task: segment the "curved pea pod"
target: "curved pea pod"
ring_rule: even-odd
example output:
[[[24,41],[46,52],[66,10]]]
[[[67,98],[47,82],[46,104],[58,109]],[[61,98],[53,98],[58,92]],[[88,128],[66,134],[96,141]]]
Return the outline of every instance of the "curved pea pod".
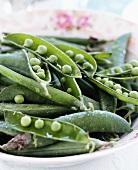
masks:
[[[99,94],[100,98],[100,102],[101,110],[107,111],[115,113],[116,111],[117,103],[117,99],[106,92],[100,89],[98,89]]]
[[[81,73],[79,69],[75,63],[64,53],[53,45],[42,39],[38,37],[33,36],[28,34],[14,33],[16,34],[9,34],[8,36],[4,37],[5,40],[21,48],[23,48],[33,53],[40,58],[46,62],[53,68],[57,71],[62,72],[60,73],[64,74],[61,69],[64,65],[68,65],[71,66],[72,71],[68,74],[65,73],[66,76],[75,77],[75,78],[79,78],[81,77]],[[41,55],[37,52],[36,51],[40,45],[42,45],[48,50],[42,55]],[[57,59],[57,64],[53,64],[47,59],[52,55],[56,55]],[[28,39],[32,41],[31,47],[29,44],[29,47],[25,46],[24,45],[26,39]]]
[[[81,154],[88,153],[93,150],[94,150],[95,147],[94,144],[77,143],[73,142],[57,142],[59,143],[52,144],[52,145],[40,148],[28,149],[22,150],[18,150],[8,151],[8,153],[15,155],[25,156],[42,157],[52,157],[65,156]]]
[[[107,65],[105,66],[112,64],[112,62],[110,60],[102,58],[95,58],[96,61],[98,65],[102,65],[100,66]]]
[[[68,115],[62,116],[58,118],[55,119],[71,123],[78,126],[83,129],[87,132],[91,133],[92,132],[112,132],[121,133],[130,132],[131,130],[129,123],[126,120],[119,116],[110,112],[106,111],[95,110],[95,111],[92,112],[92,111],[81,112]]]
[[[92,82],[101,89],[105,91],[111,95],[122,101],[136,105],[138,105],[138,99],[131,97],[127,97],[123,94],[126,92],[126,93],[130,93],[130,91],[122,87],[122,94],[118,92],[112,88],[109,87],[100,81],[97,80],[93,78],[90,79],[91,78],[88,78],[90,82],[91,81]]]
[[[71,57],[73,61],[77,63],[78,67],[82,70],[80,71],[84,72],[88,77],[92,77],[95,73],[97,68],[97,65],[95,59],[90,55],[84,51],[77,48],[75,48],[71,46],[56,44],[55,46],[61,50],[65,53],[68,51],[66,50],[71,50],[73,52],[73,56]],[[77,58],[77,55],[81,55],[82,59],[82,60],[81,62],[78,56]],[[87,63],[89,64],[85,66],[86,63]],[[84,56],[84,60],[83,58]]]
[[[16,130],[11,128],[6,122],[1,120],[0,123],[0,132],[1,132],[8,135],[13,136],[15,136],[19,134],[20,132]]]
[[[96,76],[108,77],[113,78],[111,79],[124,80],[129,80],[138,78],[138,72],[137,74],[138,69],[136,67],[132,68],[134,67],[129,63],[125,63],[125,64],[117,66],[118,67],[112,67],[108,69],[106,69],[102,71],[100,71],[96,73],[98,75]],[[133,75],[134,74],[136,75]]]
[[[29,123],[25,121],[23,123],[23,118],[24,120],[25,116],[23,113],[9,110],[5,110],[5,114],[4,115],[6,123],[7,123],[14,129],[23,132],[25,132],[37,135],[42,137],[47,138],[63,141],[80,142],[85,143],[89,142],[89,138],[87,133],[82,129],[70,123],[65,122],[61,121],[57,121],[50,119],[44,118],[40,118],[38,119],[37,117],[29,116],[29,122],[31,124],[27,124],[25,123]],[[39,120],[44,123],[43,124],[41,127],[36,125],[36,122]]]
[[[29,73],[29,69],[27,64],[27,60],[26,60],[24,52],[21,50],[17,50],[19,51],[16,51],[12,53],[0,54],[0,64],[5,66],[17,72],[26,76],[31,77],[31,75]]]
[[[68,93],[77,98],[77,99],[81,101],[82,100],[82,96],[81,91],[75,79],[75,78],[64,76],[61,74],[57,74],[58,77],[62,86],[64,91]]]
[[[4,117],[4,110],[7,109],[15,111],[19,111],[25,114],[26,114],[38,117],[55,118],[65,114],[68,114],[74,112],[78,110],[78,108],[74,107],[70,107],[57,105],[45,104],[22,104],[6,103],[0,103],[0,117]]]
[[[32,103],[49,103],[53,104],[53,102],[52,102],[46,98],[43,97],[34,92],[23,86],[18,84],[15,84],[8,86],[3,89],[2,90],[0,93],[0,102],[12,102],[14,101],[14,97],[17,95],[19,95],[19,94],[24,96],[25,102]]]
[[[27,60],[27,62],[31,76],[38,82],[39,82],[41,86],[45,89],[46,92],[47,90],[47,86],[46,88],[47,84],[49,84],[51,81],[51,76],[47,63],[43,63],[43,67],[44,69],[41,68],[41,70],[45,71],[43,72],[36,73],[33,69],[29,61],[29,54],[24,50],[25,55]],[[45,77],[42,78],[37,75],[38,73],[39,75],[39,73],[45,76]]]
[[[80,107],[82,104],[82,102],[77,99],[73,96],[69,95],[69,94],[55,88],[48,86],[47,87],[48,91],[50,95],[49,97],[45,90],[39,83],[34,80],[24,76],[9,69],[1,65],[0,66],[0,73],[6,77],[12,80],[17,83],[26,87],[36,93],[45,98],[49,99],[53,102],[63,105],[74,106]]]
[[[112,62],[112,66],[117,66],[121,64],[124,64],[126,55],[127,45],[131,35],[132,34],[129,33],[125,34],[121,36],[112,43],[110,51],[112,54],[111,58],[110,56],[110,61]]]

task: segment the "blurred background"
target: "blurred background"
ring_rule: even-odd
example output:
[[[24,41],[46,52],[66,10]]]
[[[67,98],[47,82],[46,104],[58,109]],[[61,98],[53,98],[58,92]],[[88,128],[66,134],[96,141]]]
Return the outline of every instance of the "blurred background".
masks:
[[[34,10],[54,9],[95,9],[103,11],[105,11],[113,13],[120,15],[126,19],[127,19],[133,22],[138,23],[138,0],[0,0],[0,16],[9,15],[23,10],[27,12]]]

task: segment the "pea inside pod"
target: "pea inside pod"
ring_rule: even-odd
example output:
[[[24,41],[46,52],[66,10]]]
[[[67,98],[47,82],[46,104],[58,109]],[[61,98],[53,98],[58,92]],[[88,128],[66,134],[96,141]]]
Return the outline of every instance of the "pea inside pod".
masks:
[[[27,34],[16,33],[14,34],[10,34],[3,38],[7,41],[21,48],[23,48],[33,53],[40,58],[46,62],[53,68],[57,71],[61,72],[63,74],[67,74],[65,75],[72,77],[79,78],[81,77],[81,73],[79,69],[75,63],[64,53],[53,45],[42,39],[38,37]],[[63,73],[61,69],[64,65],[66,65],[70,66],[72,70],[69,74]],[[57,58],[57,64],[54,64],[49,61],[49,57],[52,55],[55,55]],[[26,39],[30,39],[34,42],[29,47],[24,44],[26,40]]]
[[[89,138],[86,132],[82,129],[72,124],[61,121],[54,120],[45,118],[39,118],[39,122],[41,119],[41,123],[40,124],[42,125],[42,121],[44,126],[41,126],[41,131],[36,125],[36,121],[38,121],[38,118],[36,117],[24,115],[23,113],[9,110],[5,110],[5,115],[4,113],[5,119],[5,120],[12,128],[22,132],[26,132],[38,135],[39,136],[41,136],[45,138],[49,138],[57,140],[65,141],[80,142],[85,143],[89,142]]]
[[[89,54],[84,51],[77,48],[75,48],[71,46],[66,45],[56,44],[55,46],[58,48],[63,51],[63,52],[68,54],[68,51],[71,50],[73,54],[72,53],[71,59],[76,63],[77,63],[78,66],[81,70],[83,72],[89,77],[91,77],[95,74],[97,67],[97,65],[95,59]]]

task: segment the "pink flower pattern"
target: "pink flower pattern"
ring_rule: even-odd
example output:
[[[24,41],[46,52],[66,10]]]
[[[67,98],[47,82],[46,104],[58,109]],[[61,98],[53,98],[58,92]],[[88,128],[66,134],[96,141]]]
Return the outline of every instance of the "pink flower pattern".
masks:
[[[88,20],[89,20],[88,16],[80,16],[77,20],[77,27],[81,28],[82,27],[86,27],[88,24]]]
[[[59,13],[58,15],[57,13],[56,20],[56,26],[61,29],[70,29],[74,27],[75,29],[75,27],[78,28],[82,28],[87,26],[88,25],[89,17],[87,16],[80,16],[75,20],[74,18],[74,22],[71,16],[69,14],[65,13]]]
[[[57,16],[56,25],[57,23],[58,28],[64,29],[68,29],[72,27],[72,21],[71,16],[65,13],[59,13]]]

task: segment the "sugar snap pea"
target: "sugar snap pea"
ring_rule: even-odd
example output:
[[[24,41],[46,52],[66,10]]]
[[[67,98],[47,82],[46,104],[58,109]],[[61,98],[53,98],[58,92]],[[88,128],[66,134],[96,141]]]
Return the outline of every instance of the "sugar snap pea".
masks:
[[[0,73],[6,77],[14,81],[15,82],[20,84],[35,92],[36,93],[45,98],[47,98],[54,102],[58,103],[62,105],[75,106],[80,107],[82,104],[82,102],[81,102],[73,96],[70,95],[62,91],[49,86],[47,86],[47,88],[51,97],[47,96],[45,89],[43,88],[42,87],[39,83],[32,79],[26,77],[7,68],[1,65],[0,66]]]
[[[57,48],[51,44],[38,37],[33,36],[28,34],[24,34],[18,33],[16,34],[9,34],[8,36],[4,37],[5,40],[21,48],[23,48],[33,53],[46,62],[52,67],[63,74],[65,74],[65,75],[78,78],[82,76],[81,75],[80,71],[76,65],[67,55]],[[64,65],[69,65],[72,69],[71,73],[69,74],[63,73],[61,69]],[[58,64],[55,65],[48,61],[48,58],[52,55],[56,55],[56,56],[58,59]],[[30,39],[33,41],[33,45],[32,43],[31,46],[28,47],[24,46],[24,43],[26,39]],[[38,51],[40,45],[40,47],[44,47],[48,50],[43,54],[40,54],[40,50]],[[42,48],[41,49],[42,51]]]
[[[82,129],[72,124],[61,121],[57,121],[50,119],[45,118],[40,118],[44,123],[43,128],[42,126],[41,130],[35,126],[35,122],[39,119],[37,117],[29,116],[22,114],[24,113],[9,110],[5,110],[5,115],[4,113],[5,120],[12,128],[22,132],[26,132],[47,138],[64,141],[80,142],[85,143],[89,142],[89,138],[86,132]]]
[[[59,120],[71,123],[76,125],[83,129],[87,132],[91,133],[92,132],[114,132],[119,133],[130,132],[131,130],[130,126],[126,120],[125,120],[121,117],[117,115],[110,112],[105,111],[95,110],[96,111],[91,112],[93,111],[80,112],[68,115],[63,116],[59,116],[61,117],[55,119],[55,120]]]
[[[70,58],[74,59],[72,60],[77,63],[78,67],[82,70],[84,71],[87,76],[92,77],[96,71],[97,67],[97,65],[93,57],[84,51],[77,48],[75,48],[71,46],[56,44],[54,45],[65,53],[69,50],[71,50],[73,52],[73,56]]]

